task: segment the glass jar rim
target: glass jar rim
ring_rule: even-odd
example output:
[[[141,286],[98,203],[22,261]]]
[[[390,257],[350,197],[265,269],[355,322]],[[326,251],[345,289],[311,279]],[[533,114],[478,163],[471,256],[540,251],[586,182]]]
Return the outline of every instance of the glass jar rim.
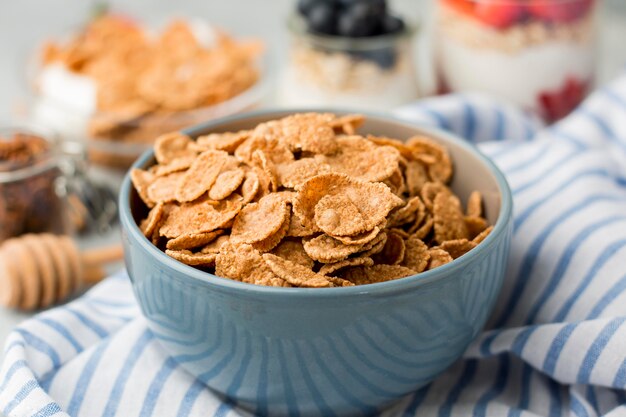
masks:
[[[389,34],[365,37],[351,38],[339,36],[308,32],[303,18],[295,12],[288,17],[287,26],[291,34],[308,40],[317,46],[327,49],[335,50],[365,51],[386,48],[401,40],[412,38],[417,30],[417,25],[409,24],[405,22],[405,28],[400,32]]]
[[[35,126],[26,124],[9,124],[7,125],[0,125],[0,139],[6,136],[17,134],[23,134],[35,136],[45,141],[50,145],[49,149],[37,156],[30,164],[16,169],[5,171],[0,171],[0,184],[21,181],[40,174],[54,168],[58,167],[59,163],[59,141],[57,135],[52,131],[39,126]],[[0,162],[0,168],[5,163]]]

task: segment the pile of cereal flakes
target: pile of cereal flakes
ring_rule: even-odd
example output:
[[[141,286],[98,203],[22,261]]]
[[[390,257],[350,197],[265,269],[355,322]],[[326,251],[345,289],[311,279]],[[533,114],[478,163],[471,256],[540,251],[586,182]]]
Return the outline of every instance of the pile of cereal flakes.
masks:
[[[223,102],[240,94],[256,83],[259,77],[256,61],[263,48],[258,41],[240,42],[217,30],[214,42],[209,45],[203,44],[194,34],[192,26],[184,20],[174,20],[158,34],[152,34],[130,18],[114,14],[106,14],[93,20],[66,43],[47,42],[42,53],[43,64],[61,64],[72,72],[92,79],[97,85],[97,112],[92,118],[89,125],[89,134],[94,137],[137,142],[151,141],[157,133],[163,133],[165,128],[179,128],[175,115],[179,112],[193,110]],[[183,125],[188,124],[190,120],[183,120]]]
[[[464,212],[459,199],[447,186],[454,171],[446,148],[420,135],[403,142],[385,137],[361,136],[355,132],[365,119],[357,114],[339,117],[332,114],[302,113],[260,124],[251,130],[229,133],[213,133],[193,140],[179,132],[161,136],[154,145],[157,164],[146,170],[134,169],[130,176],[140,197],[151,210],[140,226],[143,233],[172,258],[222,277],[253,284],[287,287],[328,287],[361,285],[406,277],[446,264],[477,246],[492,229],[482,215],[482,194],[473,191]]]

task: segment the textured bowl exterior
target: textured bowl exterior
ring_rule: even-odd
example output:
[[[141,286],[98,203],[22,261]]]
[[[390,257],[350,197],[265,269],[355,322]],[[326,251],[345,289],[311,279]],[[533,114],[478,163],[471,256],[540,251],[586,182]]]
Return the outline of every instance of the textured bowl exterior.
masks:
[[[177,262],[163,254],[141,235],[131,212],[131,185],[127,175],[121,192],[120,209],[127,268],[138,301],[152,331],[169,353],[186,369],[209,387],[235,403],[263,415],[296,415],[373,414],[394,401],[428,383],[458,359],[483,327],[493,307],[503,280],[512,231],[510,191],[497,167],[489,166],[497,178],[502,196],[502,204],[495,229],[482,244],[454,262],[431,271],[401,280],[358,287],[326,289],[285,289],[254,286],[216,277]],[[145,154],[134,166],[144,166],[152,160],[152,154]],[[433,130],[446,140],[448,135]]]

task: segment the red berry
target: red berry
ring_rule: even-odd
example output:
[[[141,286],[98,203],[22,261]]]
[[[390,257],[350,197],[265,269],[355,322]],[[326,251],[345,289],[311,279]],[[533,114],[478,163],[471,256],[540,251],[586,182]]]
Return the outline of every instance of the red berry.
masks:
[[[531,13],[538,18],[550,22],[563,22],[565,23],[577,20],[585,16],[593,6],[594,0],[579,0],[565,1],[543,0],[530,0],[528,6]]]
[[[474,0],[443,0],[451,7],[455,9],[460,12],[473,16],[474,12],[475,2]]]
[[[482,21],[490,26],[500,29],[505,28],[517,22],[523,18],[525,13],[525,9],[523,5],[516,2],[506,3],[502,3],[495,1],[482,1],[476,3],[474,11],[475,16]]]
[[[538,99],[546,119],[551,122],[555,121],[564,117],[572,111],[583,100],[588,89],[589,84],[570,77],[565,82],[563,86],[558,91],[545,91],[539,94]]]

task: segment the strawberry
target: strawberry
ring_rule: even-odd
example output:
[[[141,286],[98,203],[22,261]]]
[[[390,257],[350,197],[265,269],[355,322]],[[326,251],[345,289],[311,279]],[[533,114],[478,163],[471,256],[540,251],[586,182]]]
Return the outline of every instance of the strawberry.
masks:
[[[569,77],[558,91],[544,91],[539,94],[538,100],[542,108],[543,114],[547,121],[552,122],[564,117],[572,111],[584,98],[589,87],[589,83],[581,81],[573,77]]]
[[[449,6],[453,8],[462,13],[472,16],[474,15],[475,1],[473,0],[444,0]]]
[[[530,0],[528,6],[530,13],[540,19],[550,22],[556,23],[561,22],[565,23],[577,20],[585,16],[593,6],[594,0],[579,0],[567,1],[545,0]]]
[[[474,15],[480,20],[488,25],[498,29],[503,29],[521,20],[525,17],[525,8],[521,2],[502,3],[495,1],[481,1],[475,3]]]

